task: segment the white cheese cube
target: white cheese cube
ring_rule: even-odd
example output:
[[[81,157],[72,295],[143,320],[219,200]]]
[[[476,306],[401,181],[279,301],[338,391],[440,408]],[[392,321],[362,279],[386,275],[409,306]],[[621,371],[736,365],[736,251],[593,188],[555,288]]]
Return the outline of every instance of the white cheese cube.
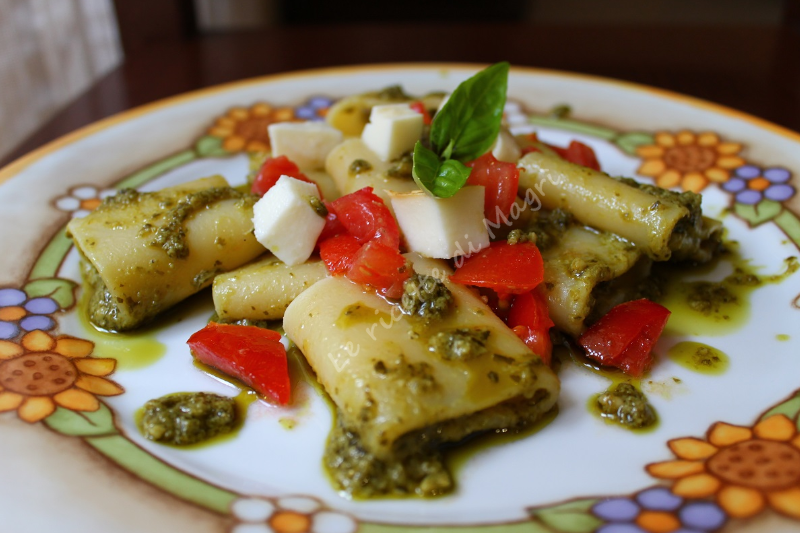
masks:
[[[390,161],[397,158],[405,152],[412,150],[415,144],[421,137],[423,129],[423,115],[413,110],[408,104],[375,105],[371,110],[370,121],[365,127],[362,133],[362,141],[384,161]]]
[[[461,255],[468,255],[488,246],[490,241],[488,231],[484,221],[484,186],[468,186],[462,188],[451,198],[435,198],[422,191],[415,191],[408,193],[390,193],[392,205],[398,222],[410,251],[417,252],[429,258],[449,259]]]
[[[505,128],[501,128],[499,133],[495,141],[490,150],[494,157],[499,161],[515,163],[521,158],[522,154],[521,149],[511,133]]]
[[[343,135],[341,131],[322,122],[280,122],[267,126],[273,158],[283,155],[287,157],[302,169],[314,170],[323,169],[328,155],[332,149],[342,141]]]
[[[312,206],[311,196],[319,200],[318,190],[315,185],[284,175],[276,183],[253,207],[254,216],[253,220],[255,237],[261,244],[272,252],[275,256],[288,265],[295,265],[305,262],[314,250],[315,244],[325,224],[325,218],[319,215]]]

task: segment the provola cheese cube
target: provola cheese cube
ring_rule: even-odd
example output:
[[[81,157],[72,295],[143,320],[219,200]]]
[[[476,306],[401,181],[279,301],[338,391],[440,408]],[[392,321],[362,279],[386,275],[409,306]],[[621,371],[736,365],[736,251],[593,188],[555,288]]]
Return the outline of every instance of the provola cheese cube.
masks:
[[[289,265],[301,264],[308,259],[313,251],[316,242],[325,224],[325,218],[315,209],[314,204],[320,202],[318,190],[315,185],[284,175],[277,182],[254,206],[253,211],[254,232],[257,240],[283,262]]]

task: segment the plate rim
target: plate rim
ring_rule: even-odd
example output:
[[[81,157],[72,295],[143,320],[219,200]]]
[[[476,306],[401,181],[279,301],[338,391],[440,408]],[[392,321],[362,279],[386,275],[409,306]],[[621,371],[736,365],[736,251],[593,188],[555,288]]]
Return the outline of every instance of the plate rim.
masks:
[[[93,134],[151,112],[183,102],[187,102],[242,87],[278,81],[371,71],[473,69],[485,68],[489,63],[453,62],[395,62],[389,63],[373,63],[304,69],[257,76],[226,82],[184,92],[133,107],[88,124],[54,139],[12,161],[0,169],[0,185],[21,173],[26,169],[46,156]],[[744,121],[800,143],[800,132],[740,110],[705,99],[651,85],[598,75],[557,69],[511,65],[511,73],[546,76],[576,80],[582,80],[650,94],[672,101],[681,103]]]

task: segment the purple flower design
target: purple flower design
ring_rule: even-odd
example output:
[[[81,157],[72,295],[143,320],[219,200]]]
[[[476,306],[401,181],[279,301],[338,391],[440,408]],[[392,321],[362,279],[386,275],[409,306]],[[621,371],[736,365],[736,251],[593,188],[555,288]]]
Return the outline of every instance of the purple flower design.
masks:
[[[14,338],[22,331],[27,332],[37,330],[47,331],[53,329],[56,324],[54,319],[50,315],[60,309],[60,305],[50,297],[39,297],[29,298],[24,291],[13,288],[1,288],[0,293],[0,340],[6,340]]]
[[[754,205],[765,199],[780,202],[787,200],[793,196],[796,191],[794,187],[788,183],[791,178],[791,171],[781,167],[771,167],[763,169],[755,165],[744,165],[737,168],[730,180],[723,184],[722,189],[735,194],[735,201],[741,204]]]
[[[687,500],[674,494],[664,487],[653,487],[640,492],[632,497],[621,497],[602,500],[593,506],[592,513],[605,522],[595,533],[653,533],[653,529],[648,528],[654,517],[669,515],[668,519],[674,523],[673,533],[707,533],[718,530],[725,524],[727,517],[722,509],[713,502],[698,500]]]
[[[321,96],[315,96],[310,98],[304,103],[294,109],[295,117],[306,120],[313,121],[324,121],[325,113],[332,104],[333,100],[327,97]]]

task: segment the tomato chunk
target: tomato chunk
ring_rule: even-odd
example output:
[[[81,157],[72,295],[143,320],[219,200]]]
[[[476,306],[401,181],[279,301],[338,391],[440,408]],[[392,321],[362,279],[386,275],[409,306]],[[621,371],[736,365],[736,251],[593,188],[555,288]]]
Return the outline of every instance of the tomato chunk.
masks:
[[[335,236],[342,234],[347,233],[346,229],[342,224],[337,215],[332,211],[328,202],[324,202],[324,204],[328,210],[328,214],[326,217],[325,225],[317,240],[317,247],[324,241]]]
[[[389,298],[399,299],[403,293],[403,282],[411,276],[411,269],[406,260],[396,249],[376,241],[371,241],[361,247],[355,255],[351,266],[345,275],[348,279],[365,286],[371,286],[379,293]]]
[[[565,159],[570,162],[600,171],[600,166],[594,150],[587,145],[576,140],[572,140],[567,148],[560,150],[560,155]]]
[[[544,269],[542,257],[536,245],[528,242],[511,245],[506,242],[496,242],[465,259],[463,265],[450,277],[451,281],[466,285],[471,285],[490,288],[501,294],[521,294],[530,291],[543,281]]]
[[[266,158],[255,178],[251,187],[251,192],[262,196],[276,183],[281,176],[286,175],[310,183],[315,183],[302,173],[297,165],[285,156],[280,156],[273,158]]]
[[[539,355],[546,364],[550,365],[552,353],[552,342],[548,331],[555,325],[549,315],[546,299],[537,289],[516,296],[508,313],[507,324],[523,341],[533,352]]]
[[[334,274],[344,274],[352,267],[356,254],[363,245],[354,237],[350,233],[345,233],[320,242],[320,255],[330,273]]]
[[[604,365],[615,367],[632,376],[640,377],[652,366],[653,358],[651,351],[662,332],[671,312],[664,307],[645,298],[617,305],[579,337],[578,342],[584,349],[588,357]]]
[[[544,143],[543,144],[555,152],[560,157],[570,162],[600,171],[601,170],[599,162],[593,149],[589,146],[577,140],[572,140],[566,148]],[[540,148],[532,144],[521,148],[523,155],[528,153],[541,151]],[[535,133],[531,133],[527,137],[531,143],[541,143]]]
[[[507,217],[517,196],[519,177],[519,171],[516,164],[499,161],[489,152],[465,165],[472,168],[467,182],[468,185],[479,185],[485,187],[484,212],[484,217],[496,225],[502,217]]]
[[[333,212],[346,230],[362,243],[374,240],[399,251],[400,235],[399,226],[390,211],[381,198],[373,193],[372,187],[366,187],[357,191],[339,198],[328,205],[329,211]]]
[[[409,104],[411,109],[423,115],[423,122],[425,125],[429,125],[433,122],[431,116],[428,111],[425,107],[423,102],[419,101],[416,101]]]
[[[260,394],[282,405],[289,404],[291,392],[286,351],[280,340],[282,335],[274,331],[252,326],[228,325],[211,322],[206,327],[192,335],[187,342],[197,360],[243,382]]]

